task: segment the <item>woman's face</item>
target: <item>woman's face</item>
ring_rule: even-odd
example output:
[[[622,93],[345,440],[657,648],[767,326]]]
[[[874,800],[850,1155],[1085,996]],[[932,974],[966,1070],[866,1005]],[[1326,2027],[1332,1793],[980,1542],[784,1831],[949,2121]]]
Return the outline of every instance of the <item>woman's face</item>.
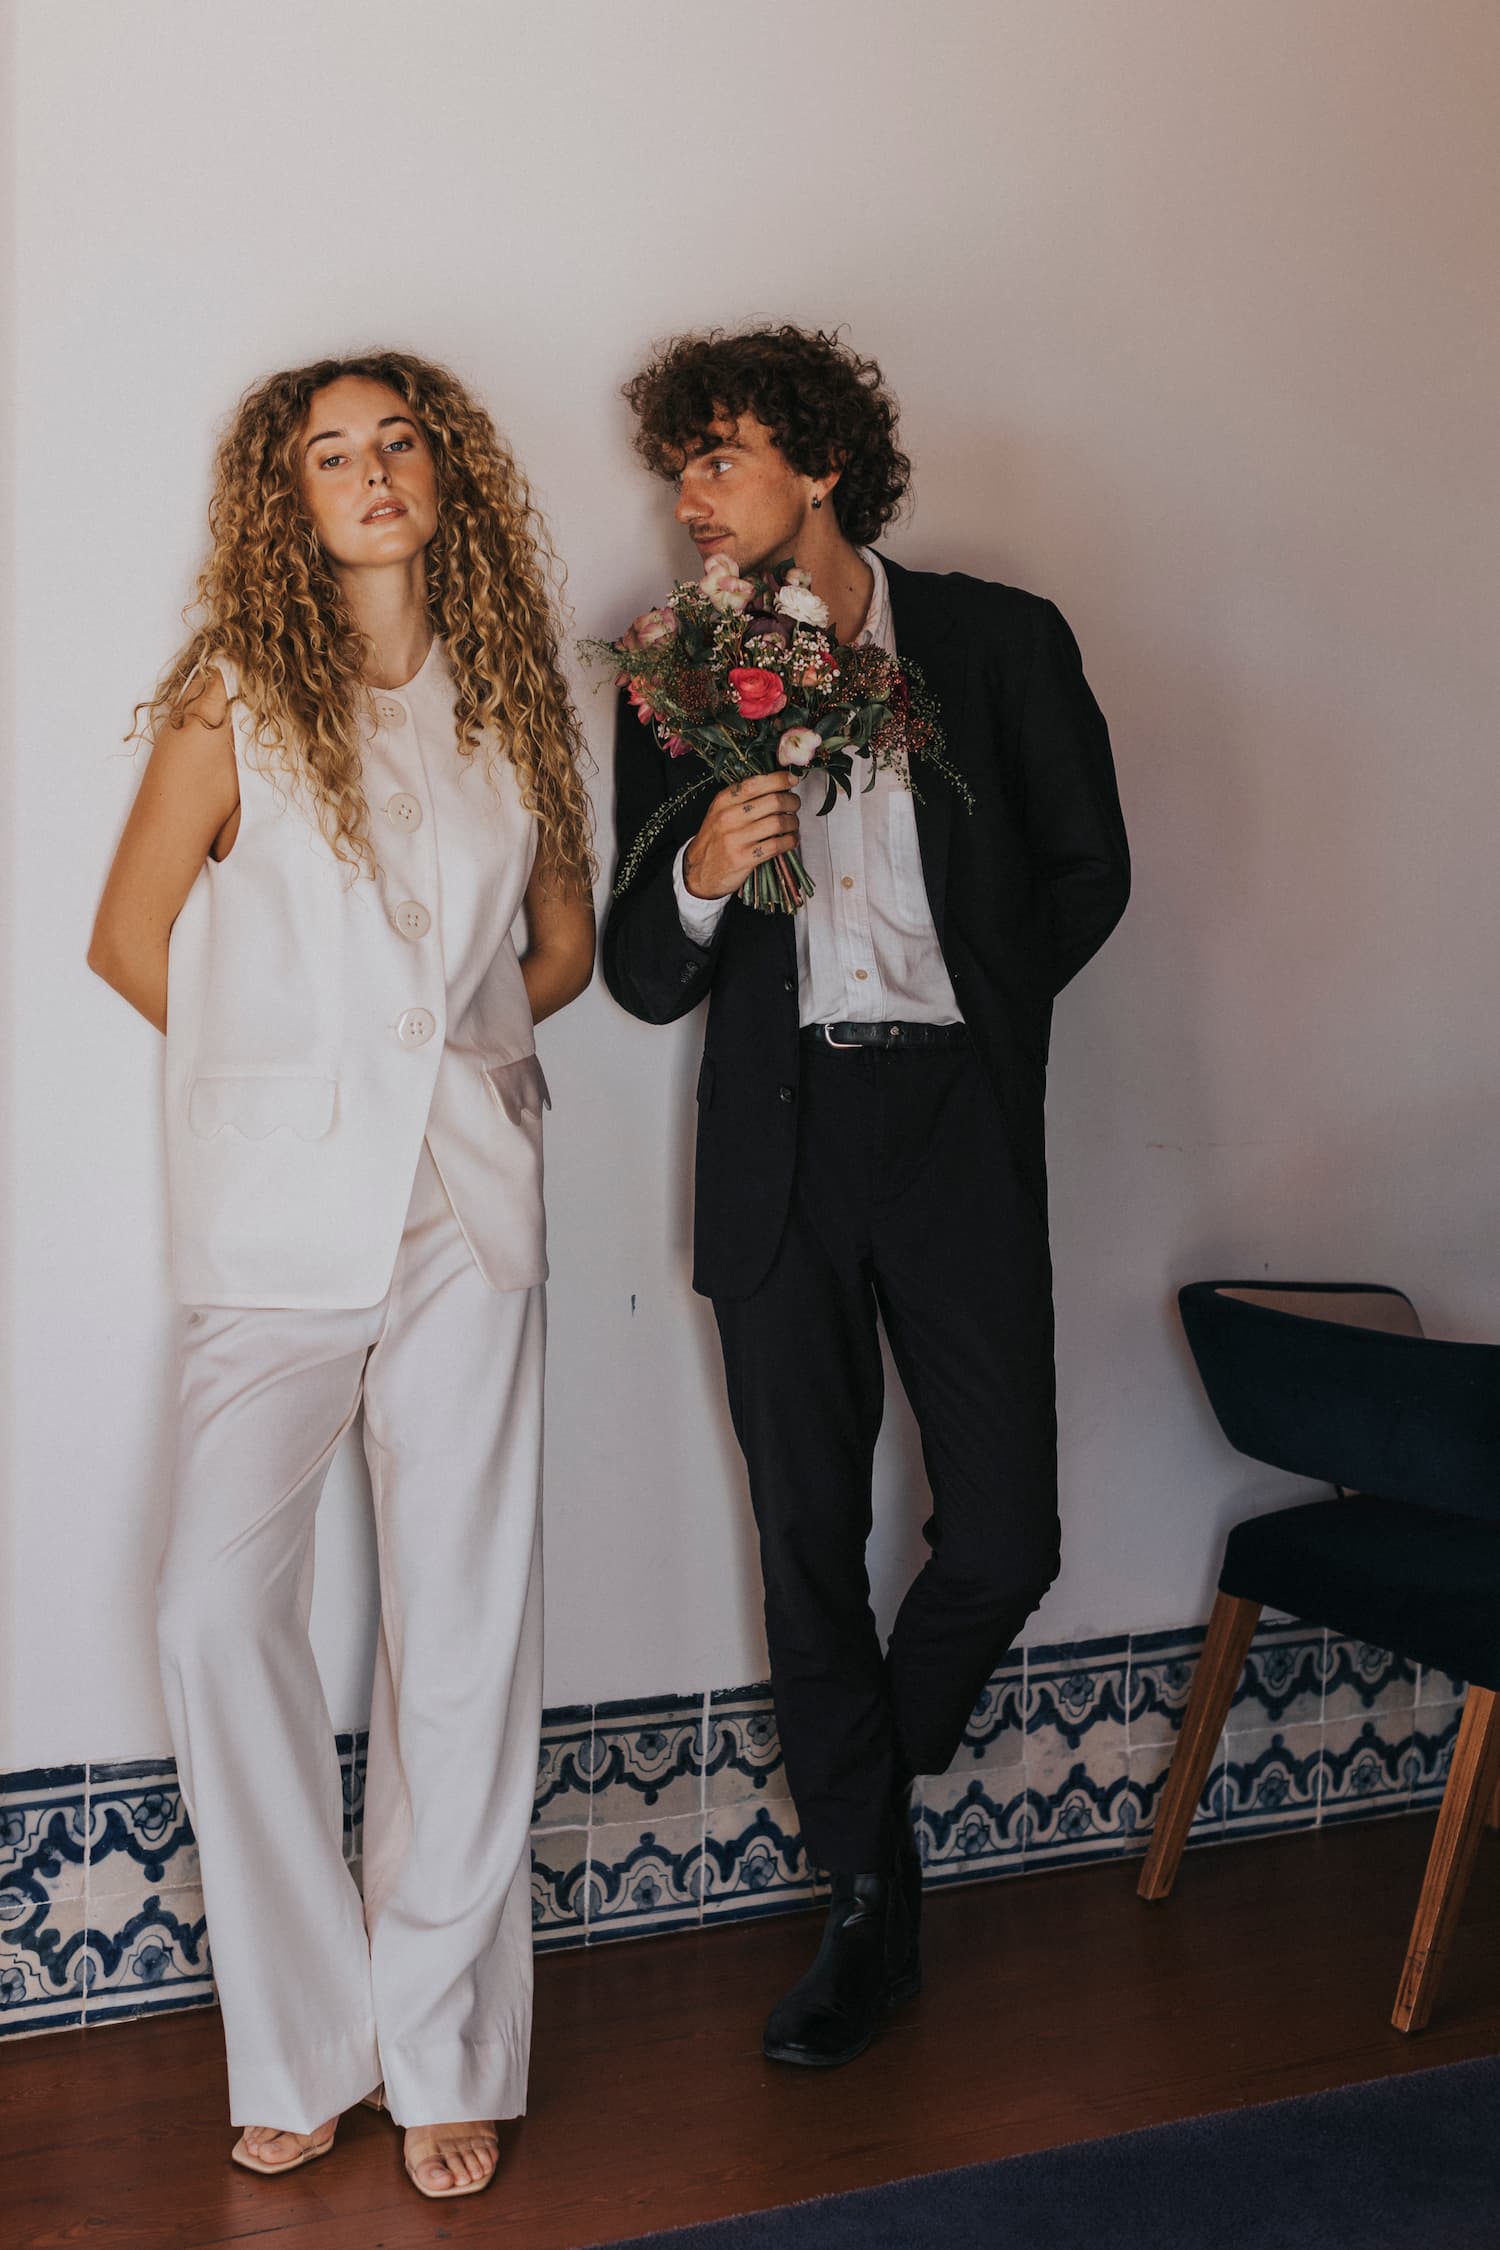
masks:
[[[400,394],[370,377],[345,376],[312,394],[301,451],[301,488],[314,528],[331,561],[347,570],[405,563],[425,549],[437,526],[434,462],[426,437]]]

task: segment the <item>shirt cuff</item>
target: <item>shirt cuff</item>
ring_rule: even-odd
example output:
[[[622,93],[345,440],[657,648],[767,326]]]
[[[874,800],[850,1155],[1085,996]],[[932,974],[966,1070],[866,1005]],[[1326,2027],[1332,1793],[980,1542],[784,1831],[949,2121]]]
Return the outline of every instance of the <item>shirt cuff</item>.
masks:
[[[706,947],[711,944],[728,903],[728,898],[701,900],[688,891],[683,870],[687,844],[679,850],[673,865],[673,882],[680,923],[686,935],[699,946]]]

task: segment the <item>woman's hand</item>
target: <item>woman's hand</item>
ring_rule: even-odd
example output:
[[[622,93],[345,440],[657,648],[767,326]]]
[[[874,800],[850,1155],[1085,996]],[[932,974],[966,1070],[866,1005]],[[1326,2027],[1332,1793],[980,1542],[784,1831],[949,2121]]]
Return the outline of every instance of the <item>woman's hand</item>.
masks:
[[[524,898],[528,941],[519,961],[534,1024],[564,1008],[588,986],[593,973],[595,950],[595,916],[591,894],[577,891],[574,879],[552,879],[547,864],[548,855],[543,847],[538,854]]]
[[[87,956],[89,966],[162,1032],[166,1030],[168,947],[172,927],[210,851],[226,856],[238,827],[239,789],[227,695],[217,671],[208,673],[179,724],[164,723],[154,745],[104,887]]]

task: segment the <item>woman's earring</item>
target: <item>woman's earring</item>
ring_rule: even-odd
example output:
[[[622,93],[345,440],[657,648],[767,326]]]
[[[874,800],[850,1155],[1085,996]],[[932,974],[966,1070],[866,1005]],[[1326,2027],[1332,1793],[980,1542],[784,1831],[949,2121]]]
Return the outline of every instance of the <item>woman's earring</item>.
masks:
[[[821,496],[815,496],[812,498],[811,505],[814,510],[821,509],[823,502]]]

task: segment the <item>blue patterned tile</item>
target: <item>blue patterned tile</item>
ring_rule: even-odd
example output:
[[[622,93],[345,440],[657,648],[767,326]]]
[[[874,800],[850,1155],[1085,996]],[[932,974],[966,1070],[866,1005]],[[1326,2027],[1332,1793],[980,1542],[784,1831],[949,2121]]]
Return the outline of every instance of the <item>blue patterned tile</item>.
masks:
[[[585,1705],[549,1710],[544,1716],[538,1751],[538,1773],[532,1825],[542,1828],[570,1828],[588,1825],[591,1804],[592,1724],[591,1706]]]
[[[705,1770],[705,1801],[708,1808],[759,1798],[783,1798],[787,1793],[785,1770],[769,1686],[714,1691],[709,1700]]]
[[[1261,1627],[1252,1645],[1230,1711],[1226,1729],[1231,1736],[1241,1733],[1262,1734],[1270,1727],[1288,1728],[1321,1722],[1323,1631],[1294,1622]]]
[[[564,1941],[578,1944],[584,1935],[587,1898],[588,1838],[587,1828],[551,1829],[532,1834],[532,1934],[538,1949]]]
[[[801,1843],[795,1810],[789,1797],[782,1795],[768,1799],[709,1806],[704,1847],[704,1911],[706,1920],[741,1919],[809,1904],[827,1888],[808,1862]]]
[[[1031,1764],[1027,1763],[1025,1809],[1021,1824],[1026,1866],[1070,1864],[1083,1859],[1118,1854],[1127,1843],[1133,1844],[1138,1828],[1138,1804],[1129,1786],[1128,1754],[1122,1747],[1096,1756],[1091,1739],[1086,1739],[1070,1767],[1047,1765],[1044,1786],[1036,1785]]]
[[[703,1799],[704,1699],[702,1695],[595,1706],[591,1745],[584,1765],[592,1794],[591,1825],[595,1829],[642,1823],[648,1816],[657,1823],[701,1812]]]
[[[1320,1816],[1322,1824],[1337,1823],[1386,1811],[1404,1811],[1411,1795],[1406,1763],[1411,1741],[1410,1714],[1382,1712],[1372,1717],[1339,1719],[1323,1728]]]
[[[83,1920],[86,1879],[86,1777],[82,1767],[38,1769],[5,1776],[0,1784],[0,2035],[80,2022],[86,1988],[74,1981],[65,1944]]]
[[[976,1773],[953,1772],[920,1780],[917,1835],[927,1885],[976,1880],[983,1876],[1022,1871],[1026,1800],[1024,1788],[1005,1786],[1008,1777],[1003,1769],[981,1769]]]
[[[1111,1639],[1051,1646],[1026,1653],[1024,1721],[1028,1737],[1050,1737],[1075,1753],[1086,1738],[1103,1750],[1124,1750],[1128,1639],[1123,1635]]]
[[[1410,1789],[1412,1806],[1429,1806],[1441,1800],[1463,1711],[1462,1701],[1418,1706],[1413,1731],[1401,1754],[1401,1772]]]
[[[591,1830],[589,1842],[588,1901],[588,1937],[590,1944],[613,1935],[639,1934],[701,1919],[706,1874],[702,1817],[697,1815],[638,1824],[629,1823]]]
[[[1328,1634],[1320,1666],[1324,1682],[1323,1725],[1376,1713],[1404,1713],[1409,1727],[1416,1699],[1417,1667],[1410,1659],[1365,1643]]]
[[[1467,1683],[1442,1668],[1420,1666],[1416,1701],[1418,1705],[1462,1703],[1467,1691]]]
[[[1122,1847],[1127,1853],[1145,1849],[1154,1827],[1174,1750],[1172,1742],[1156,1742],[1128,1752],[1126,1768],[1126,1788],[1117,1818]],[[1189,1842],[1199,1842],[1218,1832],[1224,1823],[1223,1748],[1222,1740],[1207,1774],[1189,1832]]]
[[[125,1912],[126,1898],[90,1900],[87,1924],[79,1933],[78,1948],[71,1961],[72,1976],[87,1990],[86,2022],[95,2022],[97,2009],[107,2002],[113,2012],[139,2012],[167,1994],[186,2005],[212,1998],[212,1971],[200,1889],[148,1893],[132,1911]]]
[[[1181,1724],[1203,1643],[1202,1631],[1184,1633],[1161,1632],[1131,1636],[1129,1651],[1126,1699],[1126,1718],[1130,1751],[1173,1741]]]
[[[340,1738],[341,1743],[348,1742],[347,1749],[340,1748],[340,1774],[344,1808],[344,1856],[352,1866],[360,1863],[362,1858],[367,1759],[367,1736],[361,1735],[355,1738]]]
[[[966,1724],[962,1741],[949,1770],[953,1772],[972,1770],[977,1765],[1008,1765],[1018,1762],[1025,1721],[1026,1651],[1017,1649],[1002,1660],[978,1698]]]
[[[193,1889],[200,1884],[198,1852],[172,1764],[158,1760],[92,1768],[88,1812],[89,1857],[88,1892],[91,1902],[106,1897],[130,1897],[141,1903],[152,1891]]]
[[[1226,1825],[1235,1834],[1267,1832],[1283,1827],[1315,1825],[1318,1814],[1321,1773],[1322,1729],[1314,1723],[1227,1737],[1225,1758],[1216,1781]]]

